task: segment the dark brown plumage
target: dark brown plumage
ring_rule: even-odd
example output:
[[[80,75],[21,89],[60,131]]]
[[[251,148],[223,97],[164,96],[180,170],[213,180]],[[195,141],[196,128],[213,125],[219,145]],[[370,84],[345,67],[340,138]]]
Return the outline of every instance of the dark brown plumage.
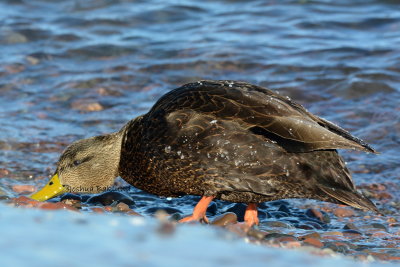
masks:
[[[256,203],[285,198],[310,198],[350,205],[358,208],[377,211],[375,205],[366,198],[357,192],[347,168],[335,149],[340,148],[355,149],[371,152],[375,152],[370,146],[337,126],[308,112],[300,105],[269,90],[243,82],[223,81],[203,81],[185,85],[168,93],[159,100],[147,114],[130,122],[126,127],[121,154],[120,175],[131,184],[153,194],[165,196],[177,196],[187,194],[213,196],[220,199],[235,202]]]
[[[205,218],[205,210],[210,201],[214,198],[235,202],[253,203],[248,206],[247,220],[250,225],[258,222],[257,216],[256,203],[285,198],[309,198],[344,204],[365,210],[378,211],[373,203],[357,191],[343,160],[335,149],[354,149],[375,153],[370,146],[341,128],[308,112],[300,105],[267,89],[243,82],[227,81],[201,81],[188,84],[171,91],[159,99],[149,112],[129,122],[118,132],[103,136],[80,140],[69,146],[60,158],[55,178],[48,186],[56,182],[61,191],[66,187],[71,191],[98,192],[111,185],[118,174],[135,187],[160,196],[177,196],[189,194],[203,196],[189,220]],[[43,200],[53,196],[38,192],[34,197]],[[53,192],[54,185],[48,192]]]

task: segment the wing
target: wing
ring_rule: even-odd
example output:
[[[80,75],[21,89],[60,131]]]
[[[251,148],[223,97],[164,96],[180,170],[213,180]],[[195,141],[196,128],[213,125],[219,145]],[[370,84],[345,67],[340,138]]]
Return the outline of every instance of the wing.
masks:
[[[263,137],[276,143],[288,152],[305,152],[330,149],[354,149],[376,153],[374,149],[364,142],[338,126],[328,121],[310,113],[303,107],[287,98],[281,96],[270,90],[243,82],[223,81],[199,81],[201,82],[187,84],[170,92],[161,98],[146,115],[148,119],[165,117],[181,110],[189,110],[203,115],[211,120],[233,121],[249,132]]]
[[[346,203],[350,203],[351,198],[358,194],[353,193],[354,185],[343,161],[335,150],[315,151],[311,153],[289,153],[275,142],[261,135],[253,134],[243,128],[241,124],[233,120],[216,120],[214,116],[187,109],[174,111],[162,116],[147,121],[144,144],[152,144],[145,150],[152,155],[156,155],[153,160],[159,159],[157,170],[174,170],[159,176],[171,178],[176,174],[180,191],[183,183],[190,190],[200,185],[199,195],[223,196],[225,200],[240,202],[247,202],[258,194],[271,199],[284,198],[319,197],[325,200],[330,200],[325,196],[329,191],[332,197]],[[238,192],[248,194],[251,198],[238,197]]]

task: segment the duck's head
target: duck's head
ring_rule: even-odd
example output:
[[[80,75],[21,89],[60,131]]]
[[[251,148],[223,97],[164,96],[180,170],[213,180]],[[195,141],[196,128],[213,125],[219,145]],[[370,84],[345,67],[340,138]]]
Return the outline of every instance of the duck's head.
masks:
[[[55,173],[48,183],[40,190],[30,197],[36,200],[44,201],[66,192],[77,193],[96,193],[104,191],[113,185],[114,181],[118,174],[121,146],[121,138],[119,133],[115,133],[107,135],[94,137],[77,141],[68,146],[61,156],[57,164],[57,168]]]

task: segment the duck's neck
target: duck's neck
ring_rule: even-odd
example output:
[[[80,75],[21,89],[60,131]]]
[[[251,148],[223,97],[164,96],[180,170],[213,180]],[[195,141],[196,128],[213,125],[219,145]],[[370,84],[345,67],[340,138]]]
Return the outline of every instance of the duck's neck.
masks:
[[[106,165],[108,165],[107,170],[103,170],[106,172],[110,172],[109,175],[111,175],[115,177],[119,176],[119,167],[121,152],[121,147],[123,135],[119,132],[115,132],[104,136],[105,140],[103,145],[99,150],[103,150],[98,152],[100,153],[104,153],[106,156],[108,160]]]
[[[124,169],[121,169],[121,166],[126,167],[126,164],[135,164],[133,156],[135,153],[138,145],[140,145],[141,123],[143,115],[136,118],[130,121],[122,127],[120,131],[114,134],[118,135],[119,141],[119,154],[122,155],[119,159],[118,175],[125,179],[123,173]]]

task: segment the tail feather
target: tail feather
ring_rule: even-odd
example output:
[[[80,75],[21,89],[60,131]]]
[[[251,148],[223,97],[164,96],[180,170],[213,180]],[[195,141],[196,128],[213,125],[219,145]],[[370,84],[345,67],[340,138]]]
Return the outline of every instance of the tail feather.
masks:
[[[373,202],[366,197],[360,193],[356,191],[349,191],[341,189],[335,188],[331,188],[324,186],[320,186],[320,189],[325,193],[339,202],[353,207],[356,208],[367,211],[373,211],[377,213],[380,213],[378,209]]]

